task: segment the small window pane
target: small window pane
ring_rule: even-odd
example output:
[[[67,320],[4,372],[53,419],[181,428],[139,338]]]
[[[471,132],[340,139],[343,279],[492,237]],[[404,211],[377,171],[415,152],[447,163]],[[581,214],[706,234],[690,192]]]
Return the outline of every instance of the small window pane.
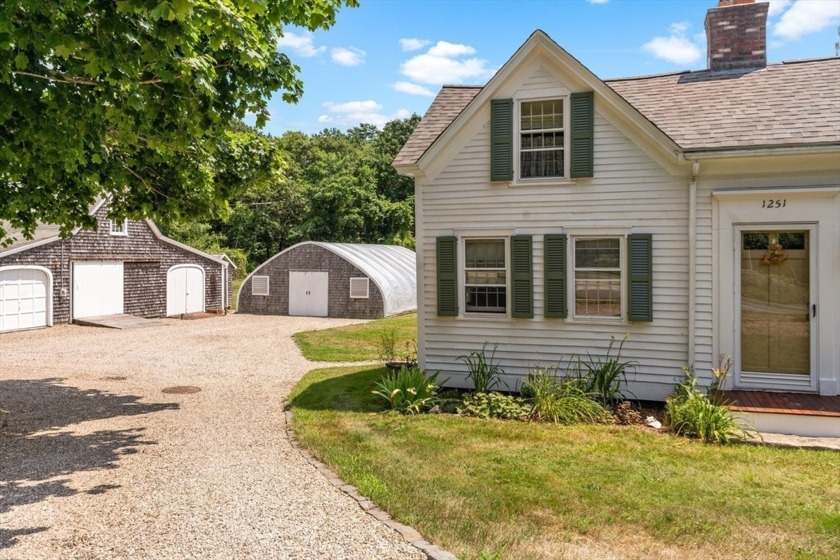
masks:
[[[575,260],[576,268],[620,268],[620,244],[619,239],[577,239],[575,246]]]
[[[506,282],[506,276],[505,271],[466,271],[466,284],[491,284],[504,285]]]
[[[505,268],[505,263],[504,257],[505,245],[504,240],[468,240],[466,243],[466,268]]]
[[[502,313],[506,312],[506,291],[505,287],[479,286],[468,286],[466,290],[466,311],[474,311],[496,313]]]
[[[575,314],[582,316],[600,316],[621,317],[621,284],[620,271],[575,271]]]

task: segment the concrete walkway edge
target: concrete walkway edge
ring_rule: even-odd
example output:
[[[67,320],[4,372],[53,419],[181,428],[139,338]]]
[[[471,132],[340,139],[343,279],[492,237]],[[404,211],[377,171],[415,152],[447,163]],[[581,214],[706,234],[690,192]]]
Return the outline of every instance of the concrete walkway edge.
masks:
[[[326,478],[328,482],[356,501],[361,509],[384,525],[400,534],[406,542],[421,551],[430,560],[458,560],[454,554],[426,541],[418,531],[411,527],[395,521],[389,514],[381,509],[368,498],[360,494],[357,488],[345,482],[326,465],[317,459],[307,450],[301,446],[291,425],[292,417],[288,402],[284,402],[285,426],[288,441],[298,452],[302,457]]]

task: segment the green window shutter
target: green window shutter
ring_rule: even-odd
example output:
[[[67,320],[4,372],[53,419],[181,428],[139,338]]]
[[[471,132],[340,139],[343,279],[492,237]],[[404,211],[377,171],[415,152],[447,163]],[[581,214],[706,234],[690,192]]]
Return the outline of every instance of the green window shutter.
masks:
[[[545,235],[544,242],[545,261],[544,265],[545,273],[545,318],[567,318],[567,236],[563,234],[553,234]]]
[[[513,99],[496,99],[491,101],[491,181],[509,181],[513,179]]]
[[[457,316],[458,312],[457,283],[457,238],[451,236],[437,237],[436,249],[437,269],[437,296],[438,316]]]
[[[511,265],[512,311],[512,318],[533,318],[534,314],[533,303],[533,270],[532,237],[528,235],[515,235],[510,238]]]
[[[632,234],[627,237],[628,257],[628,321],[649,322],[653,321],[652,312],[652,236],[648,234]]]
[[[571,93],[571,118],[570,147],[571,151],[570,160],[570,178],[576,178],[593,177],[594,127],[594,96],[593,92]]]

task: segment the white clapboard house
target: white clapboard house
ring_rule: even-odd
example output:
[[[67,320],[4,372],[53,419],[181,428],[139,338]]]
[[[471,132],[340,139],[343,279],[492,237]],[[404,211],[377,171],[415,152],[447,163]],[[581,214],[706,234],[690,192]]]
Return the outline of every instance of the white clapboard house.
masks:
[[[688,363],[707,384],[721,354],[735,359],[726,387],[737,392],[766,392],[791,405],[753,414],[764,429],[840,436],[840,200],[840,58],[766,64],[767,3],[722,1],[707,13],[708,70],[603,81],[541,31],[535,31],[484,87],[444,86],[393,164],[398,171],[415,179],[420,365],[461,386],[470,387],[461,355],[495,344],[509,386],[517,387],[532,366],[566,362],[571,356],[603,356],[611,339],[629,335],[621,358],[638,363],[629,387],[639,399],[665,399]],[[812,396],[814,404],[802,419],[776,413]]]

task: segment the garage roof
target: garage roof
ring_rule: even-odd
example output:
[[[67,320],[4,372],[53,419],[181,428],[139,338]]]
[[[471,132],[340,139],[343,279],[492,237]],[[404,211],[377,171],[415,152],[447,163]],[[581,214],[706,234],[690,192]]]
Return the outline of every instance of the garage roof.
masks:
[[[319,246],[336,254],[363,271],[379,288],[384,300],[384,315],[389,316],[415,310],[417,306],[416,277],[416,259],[415,252],[403,247],[388,245],[312,242],[304,242]]]

